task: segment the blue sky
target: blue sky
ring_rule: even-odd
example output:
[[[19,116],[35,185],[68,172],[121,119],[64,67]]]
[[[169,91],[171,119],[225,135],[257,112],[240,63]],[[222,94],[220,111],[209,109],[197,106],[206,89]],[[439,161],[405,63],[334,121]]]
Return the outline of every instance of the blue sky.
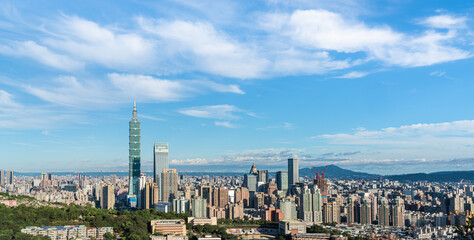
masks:
[[[21,171],[115,171],[128,169],[128,122],[131,118],[133,99],[137,98],[139,117],[142,122],[142,169],[151,170],[153,142],[169,142],[171,166],[179,170],[244,171],[255,162],[259,169],[284,170],[287,156],[299,155],[301,167],[335,164],[353,170],[384,174],[474,169],[474,63],[473,59],[474,41],[473,23],[474,5],[473,1],[355,1],[351,0],[321,1],[317,0],[205,1],[165,1],[2,1],[0,8],[0,168]]]

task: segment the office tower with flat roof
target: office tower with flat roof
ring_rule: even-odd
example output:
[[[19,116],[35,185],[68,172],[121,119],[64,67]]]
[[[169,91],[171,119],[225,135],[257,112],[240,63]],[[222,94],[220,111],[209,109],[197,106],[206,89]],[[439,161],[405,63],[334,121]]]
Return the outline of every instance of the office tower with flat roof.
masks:
[[[298,159],[295,155],[294,157],[288,159],[288,187],[290,187],[298,182],[299,182],[299,168]]]
[[[2,185],[2,187],[5,183],[5,171],[4,170],[0,170],[0,185]]]
[[[100,203],[101,201],[101,208],[104,209],[113,209],[115,204],[115,197],[114,190],[114,186],[110,185],[105,185],[103,186],[102,187],[102,197]]]
[[[286,171],[278,171],[276,174],[276,179],[278,190],[288,190],[288,172]]]
[[[169,147],[168,143],[154,143],[154,169],[153,167],[154,175],[154,182],[159,186],[161,186],[161,173],[162,173],[164,169],[169,169]],[[161,196],[161,187],[159,187],[159,196]]]
[[[269,182],[269,177],[268,170],[258,170],[257,173],[258,171],[257,177],[258,175],[258,182],[263,182],[264,184]]]
[[[7,173],[6,184],[13,184],[13,170],[7,170]]]
[[[191,209],[192,215],[193,217],[198,218],[206,218],[207,216],[207,200],[203,198],[199,197],[195,197],[195,198],[191,200],[192,210]]]
[[[162,196],[161,201],[170,202],[177,197],[178,187],[178,174],[176,170],[177,169],[163,169],[161,176],[162,181],[161,182],[161,188]]]
[[[136,104],[134,101],[134,105],[132,115],[132,119],[129,123],[129,195],[133,195],[138,196],[139,192],[140,166],[141,146],[140,140],[141,132],[141,123],[137,117],[137,111]]]
[[[48,180],[51,181],[52,181],[52,173],[48,173]]]

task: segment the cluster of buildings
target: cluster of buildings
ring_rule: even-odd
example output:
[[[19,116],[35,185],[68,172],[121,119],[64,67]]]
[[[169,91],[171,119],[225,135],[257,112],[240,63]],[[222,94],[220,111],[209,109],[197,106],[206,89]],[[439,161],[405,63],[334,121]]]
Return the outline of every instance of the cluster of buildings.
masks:
[[[30,226],[23,229],[20,231],[23,233],[35,236],[47,236],[53,240],[65,240],[74,239],[79,240],[100,239],[104,239],[105,234],[109,233],[113,233],[113,227],[87,227],[83,225],[69,225],[67,226],[46,226],[40,227]]]
[[[456,237],[452,227],[465,225],[468,218],[473,217],[474,205],[474,185],[467,183],[440,183],[418,182],[402,183],[386,179],[374,180],[348,180],[326,179],[325,174],[326,170],[319,172],[315,171],[315,177],[299,177],[299,159],[295,156],[289,158],[287,169],[274,173],[251,166],[250,171],[242,176],[188,176],[184,174],[178,174],[177,170],[169,168],[169,146],[166,142],[153,144],[154,156],[153,174],[147,175],[140,170],[141,148],[141,124],[137,117],[136,105],[134,105],[132,119],[129,124],[129,173],[127,177],[113,175],[92,177],[79,174],[64,176],[56,176],[44,172],[40,178],[21,176],[13,178],[13,171],[7,171],[7,183],[0,182],[0,191],[32,196],[39,200],[50,202],[74,203],[82,205],[88,204],[105,209],[124,208],[154,209],[165,212],[190,213],[192,217],[187,221],[196,224],[216,224],[218,219],[261,220],[279,222],[279,234],[292,234],[297,239],[311,239],[311,235],[305,235],[307,227],[317,224],[326,224],[328,229],[346,232],[354,236],[370,236],[393,238],[446,238]],[[184,236],[186,230],[184,220],[153,220],[151,224],[151,232],[174,236]],[[0,171],[2,181],[4,181],[4,171]]]

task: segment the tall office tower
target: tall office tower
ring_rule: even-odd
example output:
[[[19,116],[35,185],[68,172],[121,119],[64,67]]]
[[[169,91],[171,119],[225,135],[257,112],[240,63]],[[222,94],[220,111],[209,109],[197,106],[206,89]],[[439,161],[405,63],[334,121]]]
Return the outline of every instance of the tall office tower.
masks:
[[[192,203],[192,216],[196,218],[206,218],[207,216],[207,200],[200,197],[196,197],[191,201]]]
[[[258,177],[257,181],[260,182],[267,183],[269,181],[269,177],[268,170],[258,170],[257,179]]]
[[[229,189],[228,189],[225,187],[220,187],[218,191],[219,194],[218,195],[219,199],[218,204],[219,207],[224,207],[229,201]]]
[[[105,185],[103,186],[102,187],[101,208],[104,209],[113,209],[114,207],[115,201],[114,186],[110,185]]]
[[[364,198],[360,206],[360,223],[363,224],[371,224],[372,222],[372,216],[371,201],[366,198]]]
[[[257,190],[257,175],[249,174],[245,174],[244,177],[244,187],[246,187],[249,191],[250,192],[256,192]]]
[[[283,214],[283,216],[285,220],[290,219],[296,219],[297,217],[296,204],[289,198],[284,198],[278,201],[278,207]]]
[[[328,202],[323,205],[323,222],[326,223],[331,223],[335,222],[336,223],[340,223],[340,205],[335,201],[331,201],[333,202]]]
[[[278,171],[276,174],[276,179],[278,190],[288,190],[288,172],[286,171]]]
[[[204,199],[206,200],[207,204],[211,204],[212,202],[212,187],[210,186],[201,186],[200,191],[200,196]]]
[[[134,102],[133,115],[132,119],[129,123],[129,195],[133,195],[138,196],[139,192],[140,165],[141,147],[140,140],[141,132],[141,122],[137,119],[137,115],[136,102]]]
[[[217,207],[218,207],[219,201],[219,193],[218,188],[213,188],[212,195],[212,204],[210,205]]]
[[[156,184],[154,183],[147,182],[144,187],[141,191],[140,196],[140,207],[141,209],[145,209],[154,208],[154,205],[158,203],[159,199],[158,198],[158,188]]]
[[[400,227],[405,225],[405,215],[404,217],[405,209],[403,200],[399,197],[397,197],[392,205],[391,210],[391,221],[393,226],[395,226]]]
[[[249,193],[248,189],[244,187],[241,187],[237,189],[235,193],[235,202],[237,203],[242,202],[244,206],[245,207],[249,207]]]
[[[170,202],[177,197],[178,187],[178,174],[176,170],[177,169],[164,169],[162,172],[161,177],[162,181],[161,188],[162,196],[161,201]]]
[[[379,201],[378,212],[378,224],[381,225],[385,226],[389,226],[390,222],[390,214],[389,216],[390,209],[388,204],[385,198],[381,198]]]
[[[168,143],[154,143],[154,169],[153,167],[154,175],[154,182],[159,186],[161,186],[161,174],[164,169],[169,169],[169,147]],[[159,188],[159,194],[161,197],[161,188]]]
[[[52,173],[48,173],[48,180],[51,181],[52,181]]]
[[[47,173],[42,173],[41,176],[41,181],[47,181]]]
[[[7,175],[6,184],[13,184],[13,170],[7,170]]]
[[[3,185],[1,186],[5,185],[5,172],[4,170],[0,170],[0,185]]]
[[[288,186],[289,188],[298,182],[299,182],[299,170],[298,159],[295,155],[295,157],[289,158],[288,161]]]

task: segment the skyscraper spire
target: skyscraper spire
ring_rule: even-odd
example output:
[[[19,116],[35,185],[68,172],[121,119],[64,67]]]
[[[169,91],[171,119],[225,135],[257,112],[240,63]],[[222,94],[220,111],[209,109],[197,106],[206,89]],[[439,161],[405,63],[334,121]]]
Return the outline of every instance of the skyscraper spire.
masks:
[[[140,164],[141,156],[141,140],[140,142],[141,133],[140,132],[141,124],[137,117],[136,101],[134,100],[133,114],[133,118],[129,123],[129,196],[138,196],[139,190],[140,167],[141,163]]]

